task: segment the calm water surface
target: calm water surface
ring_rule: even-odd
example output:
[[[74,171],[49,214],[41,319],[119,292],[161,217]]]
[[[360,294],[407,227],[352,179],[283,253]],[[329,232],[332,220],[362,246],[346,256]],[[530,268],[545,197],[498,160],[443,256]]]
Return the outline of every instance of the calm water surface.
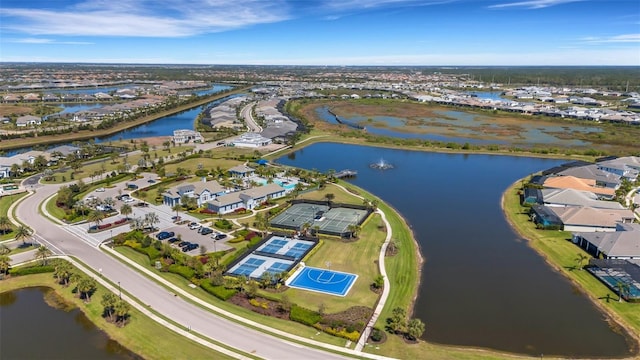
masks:
[[[414,314],[427,324],[424,339],[439,343],[489,348],[538,356],[542,354],[572,357],[615,357],[629,355],[629,350],[625,338],[611,330],[596,307],[584,296],[578,293],[567,280],[553,270],[510,228],[501,211],[500,200],[503,191],[516,180],[533,173],[560,164],[559,160],[501,156],[427,153],[340,144],[323,143],[309,146],[277,161],[283,164],[323,171],[349,168],[359,171],[353,183],[375,194],[397,209],[411,225],[425,261]],[[394,165],[394,169],[382,171],[369,168],[369,164],[382,159]]]
[[[51,307],[44,300],[44,296],[52,289],[42,288],[28,288],[0,294],[1,325],[0,348],[0,356],[3,360],[16,359],[90,359],[94,360],[139,359],[137,356],[110,339],[86,318],[82,312],[78,309],[67,311]]]

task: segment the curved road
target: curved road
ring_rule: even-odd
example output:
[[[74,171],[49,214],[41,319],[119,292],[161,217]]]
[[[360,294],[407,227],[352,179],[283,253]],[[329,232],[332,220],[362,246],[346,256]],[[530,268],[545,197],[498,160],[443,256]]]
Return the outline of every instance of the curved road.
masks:
[[[265,359],[342,359],[346,357],[300,345],[265,334],[220,317],[174,295],[164,288],[103,252],[66,228],[69,225],[59,225],[53,223],[37,212],[41,203],[56,192],[60,185],[34,185],[37,189],[33,195],[26,198],[20,203],[16,211],[17,218],[28,225],[34,230],[36,239],[45,244],[55,253],[75,256],[91,268],[100,270],[103,276],[118,284],[131,295],[168,318],[191,329],[193,331],[237,349]]]

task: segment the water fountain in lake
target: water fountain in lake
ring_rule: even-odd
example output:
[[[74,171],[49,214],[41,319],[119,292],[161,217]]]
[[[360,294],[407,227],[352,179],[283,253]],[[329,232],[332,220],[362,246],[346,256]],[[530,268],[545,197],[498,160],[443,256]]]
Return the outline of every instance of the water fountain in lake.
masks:
[[[378,162],[370,164],[370,167],[375,169],[384,170],[391,169],[394,167],[393,165],[389,163],[384,161],[384,159],[380,159]]]

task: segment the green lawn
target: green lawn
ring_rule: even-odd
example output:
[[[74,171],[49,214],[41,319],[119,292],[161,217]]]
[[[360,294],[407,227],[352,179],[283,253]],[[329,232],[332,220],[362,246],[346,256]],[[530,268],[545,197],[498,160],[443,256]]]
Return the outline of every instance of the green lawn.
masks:
[[[218,167],[225,170],[235,166],[243,163],[244,162],[239,160],[233,159],[229,159],[221,157],[207,158],[209,157],[200,157],[202,158],[189,159],[175,163],[168,164],[164,167],[167,174],[172,173],[176,173],[178,167],[188,170],[190,174],[194,174],[200,167],[206,170],[210,170],[215,169]]]
[[[8,210],[12,203],[14,203],[28,194],[26,191],[21,193],[12,195],[6,195],[0,198],[0,217],[8,217]],[[11,227],[12,231],[8,233],[0,235],[0,241],[14,238],[16,227],[13,223]]]
[[[91,321],[108,334],[108,336],[135,353],[146,359],[229,359],[231,358],[187,339],[169,330],[132,308],[130,322],[125,326],[120,328],[104,320],[101,316],[103,309],[100,303],[103,294],[108,291],[100,285],[89,303],[85,303],[71,292],[74,286],[64,287],[55,282],[51,273],[10,278],[2,281],[1,291],[9,291],[26,287],[43,286],[51,288],[67,302],[81,309]]]

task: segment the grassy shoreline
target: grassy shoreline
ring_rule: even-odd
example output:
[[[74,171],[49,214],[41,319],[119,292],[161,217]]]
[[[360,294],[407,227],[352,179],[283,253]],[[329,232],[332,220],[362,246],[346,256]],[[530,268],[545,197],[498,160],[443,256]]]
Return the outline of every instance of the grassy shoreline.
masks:
[[[505,190],[501,199],[501,205],[505,218],[516,233],[527,241],[528,246],[538,253],[551,268],[561,274],[573,284],[613,323],[612,328],[618,327],[624,329],[633,353],[633,358],[637,358],[640,353],[640,311],[631,303],[617,301],[617,295],[587,271],[574,269],[576,254],[589,255],[570,241],[571,233],[562,231],[539,230],[529,221],[528,216],[525,212],[526,208],[520,205],[518,191],[522,180],[517,180]],[[609,298],[613,301],[603,302],[603,298]]]
[[[56,283],[53,279],[51,273],[21,276],[2,280],[0,292],[12,291],[23,288],[34,287],[45,287],[53,289],[65,302],[79,308],[85,315],[90,320],[108,336],[130,351],[146,359],[200,359],[205,358],[228,359],[232,358],[192,341],[158,324],[135,309],[131,309],[131,319],[130,323],[121,328],[107,322],[102,316],[102,308],[100,301],[102,294],[108,291],[100,285],[88,304],[71,293],[73,286],[65,287]],[[157,339],[164,339],[158,342]]]

